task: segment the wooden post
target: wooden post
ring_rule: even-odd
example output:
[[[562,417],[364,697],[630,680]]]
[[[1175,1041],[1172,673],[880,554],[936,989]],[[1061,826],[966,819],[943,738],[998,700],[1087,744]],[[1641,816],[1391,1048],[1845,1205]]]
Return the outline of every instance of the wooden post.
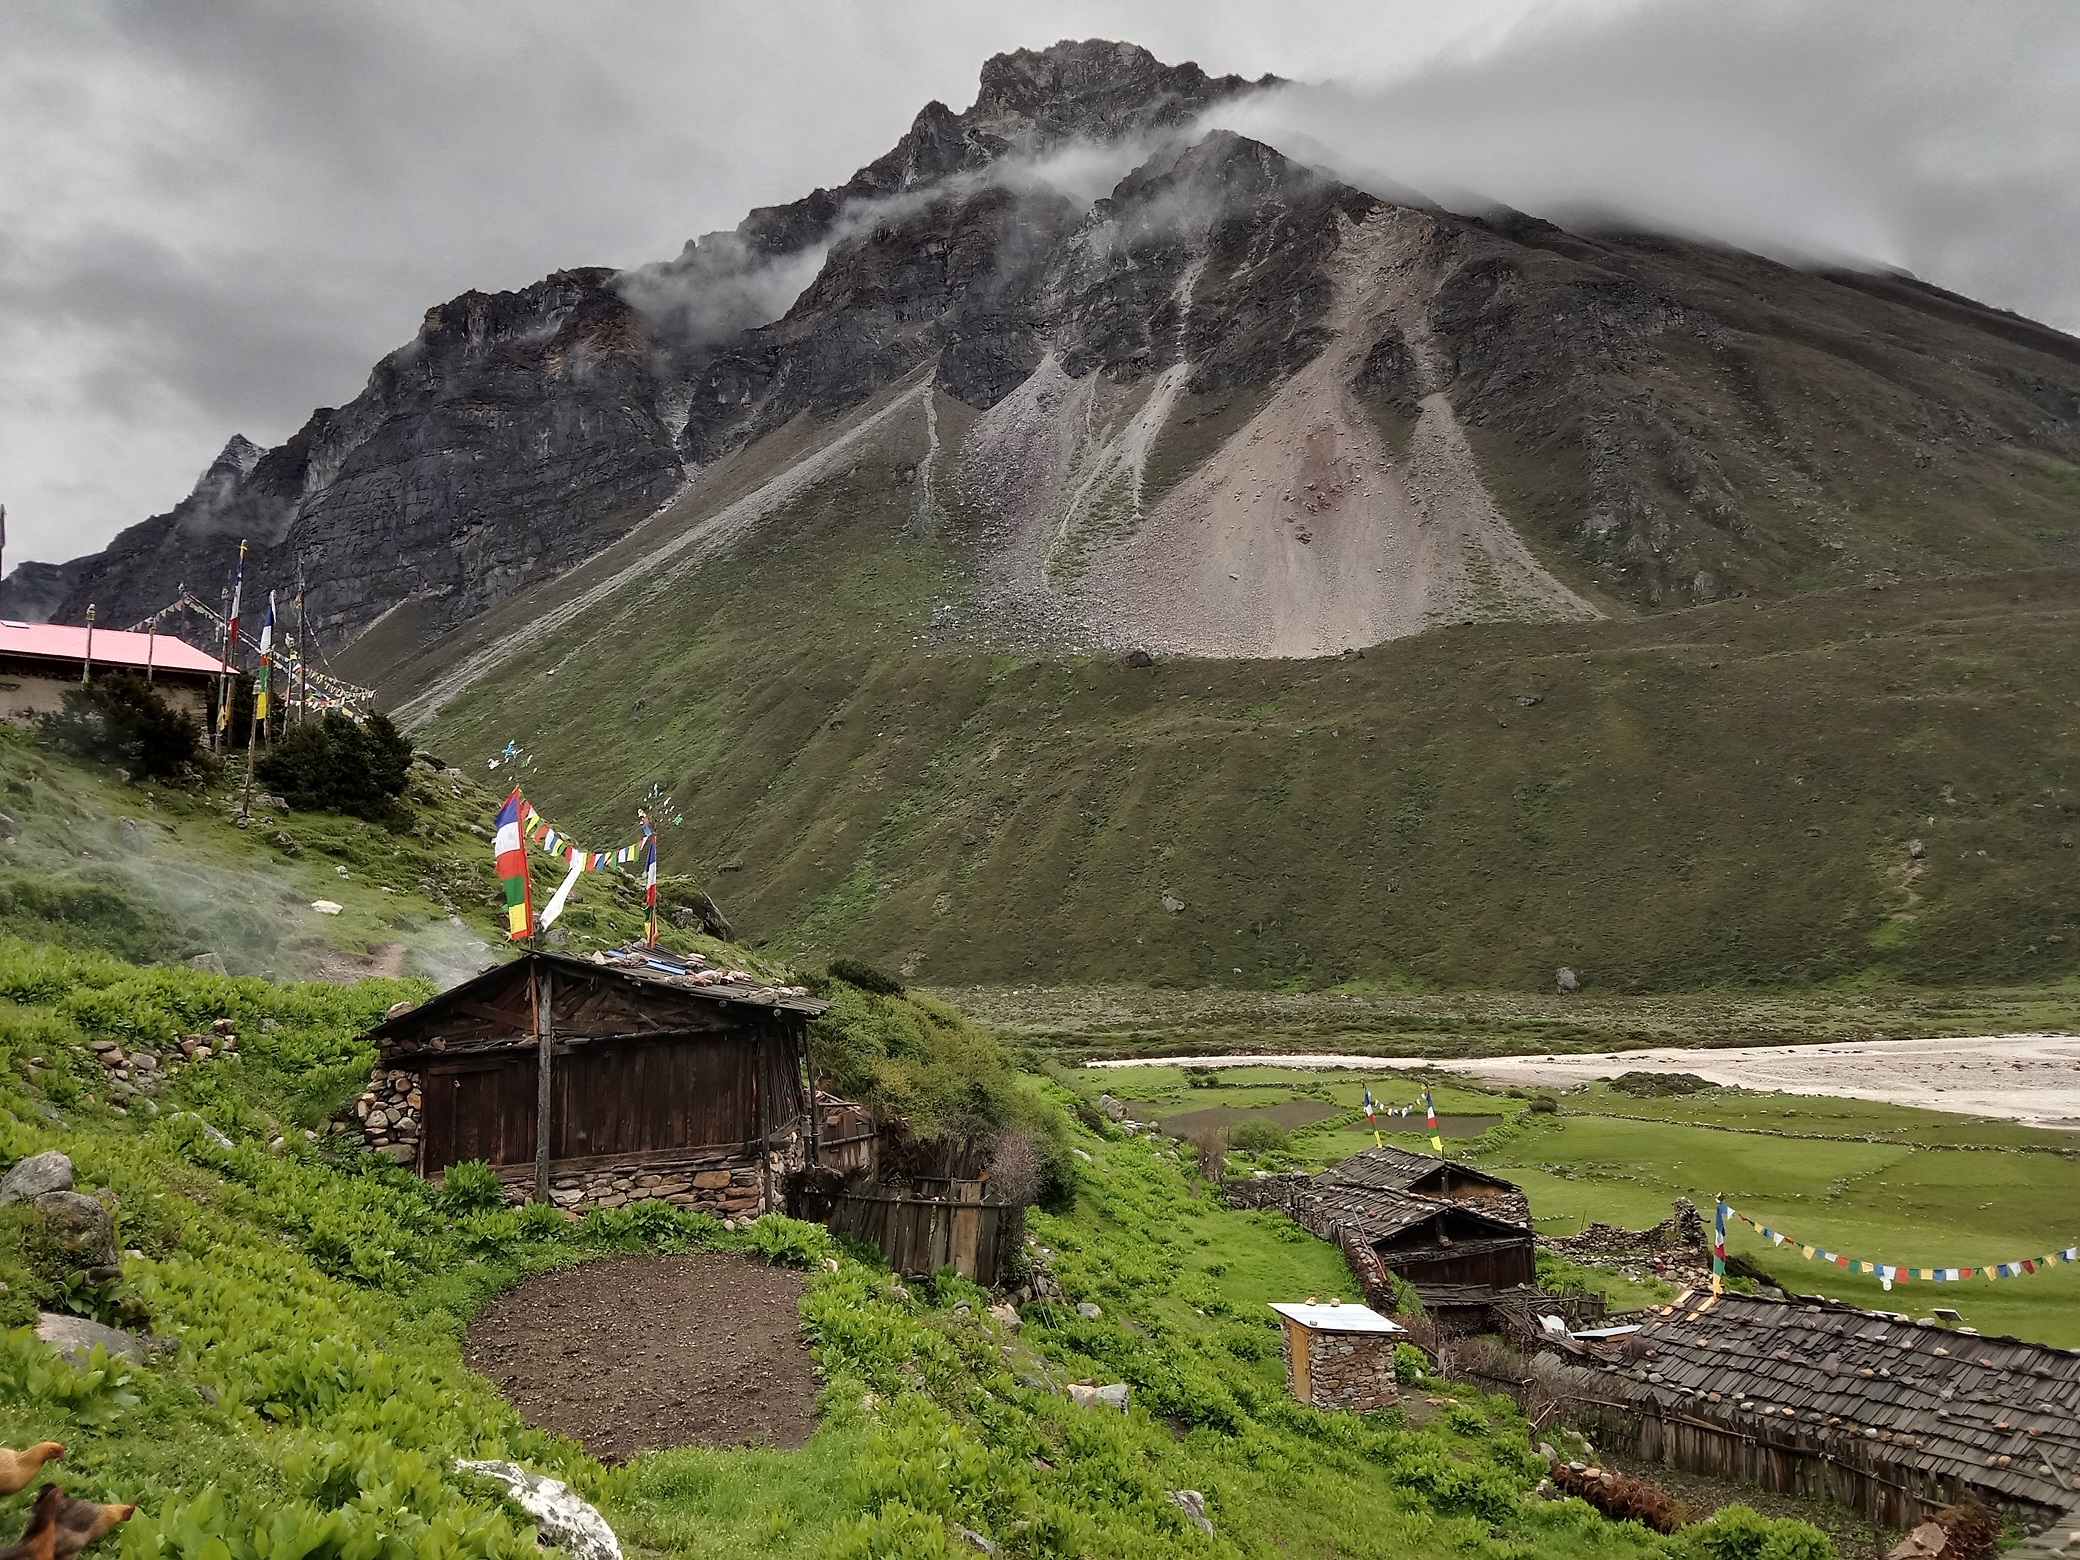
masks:
[[[547,973],[538,970],[530,975],[538,1056],[536,1151],[534,1201],[550,1201],[549,1176],[552,1108],[553,986]]]
[[[81,681],[82,687],[90,684],[93,634],[96,617],[96,606],[90,603],[86,613],[85,636],[85,643]]]
[[[771,1136],[770,1101],[770,1074],[772,1070],[772,1047],[763,1037],[759,1044],[763,1065],[754,1067],[753,1073],[756,1091],[762,1195],[760,1215],[773,1211],[770,1144]]]

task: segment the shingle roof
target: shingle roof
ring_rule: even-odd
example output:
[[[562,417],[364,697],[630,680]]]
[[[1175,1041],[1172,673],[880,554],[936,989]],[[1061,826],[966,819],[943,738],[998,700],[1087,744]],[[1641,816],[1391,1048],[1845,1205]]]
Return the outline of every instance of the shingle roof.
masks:
[[[1454,1161],[1383,1145],[1359,1152],[1314,1178],[1317,1185],[1335,1184],[1407,1191],[1444,1170],[1468,1181],[1481,1182],[1514,1190],[1514,1184],[1491,1174]]]
[[[1575,1353],[1604,1370],[1609,1387],[1629,1401],[1719,1423],[1738,1433],[1815,1442],[1817,1451],[1854,1437],[1878,1445],[1860,1448],[1860,1460],[1875,1456],[1965,1480],[2006,1496],[2063,1510],[2080,1490],[2080,1352],[1907,1322],[1817,1298],[1787,1302],[1726,1295],[1715,1301],[1691,1293],[1673,1306],[1640,1313],[1641,1330],[1631,1338],[1575,1346]]]
[[[1530,1240],[1530,1230],[1489,1216],[1467,1205],[1404,1191],[1317,1178],[1312,1185],[1295,1190],[1289,1208],[1295,1220],[1322,1238],[1339,1242],[1347,1235],[1369,1246],[1390,1240],[1433,1221],[1452,1224],[1457,1232],[1473,1231],[1477,1237]]]
[[[92,652],[94,664],[99,665],[191,672],[217,672],[220,668],[220,660],[168,633],[149,635],[96,627],[93,631]],[[27,623],[0,619],[0,654],[30,656],[78,662],[87,654],[87,629],[83,626]]]

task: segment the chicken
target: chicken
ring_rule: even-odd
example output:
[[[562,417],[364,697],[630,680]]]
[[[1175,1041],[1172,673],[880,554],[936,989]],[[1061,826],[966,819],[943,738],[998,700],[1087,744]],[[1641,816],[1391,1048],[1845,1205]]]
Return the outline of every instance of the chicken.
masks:
[[[34,1444],[21,1452],[0,1447],[0,1495],[11,1495],[24,1489],[37,1477],[46,1461],[62,1458],[67,1450],[62,1443],[47,1441]]]
[[[65,1498],[61,1487],[47,1484],[39,1494],[31,1510],[29,1524],[20,1540],[0,1552],[0,1560],[55,1560],[58,1533],[57,1516]]]
[[[59,1502],[56,1520],[56,1535],[53,1560],[70,1560],[97,1539],[132,1517],[137,1509],[134,1504],[106,1504],[66,1497]]]

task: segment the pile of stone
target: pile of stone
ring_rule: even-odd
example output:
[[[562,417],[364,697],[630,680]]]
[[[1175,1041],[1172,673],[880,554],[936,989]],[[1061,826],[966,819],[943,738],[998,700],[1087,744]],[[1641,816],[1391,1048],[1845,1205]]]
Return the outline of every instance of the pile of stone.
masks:
[[[162,1057],[155,1049],[138,1045],[126,1050],[116,1041],[103,1039],[92,1042],[92,1049],[105,1072],[109,1093],[117,1102],[140,1093],[155,1095],[182,1065],[218,1057],[233,1059],[239,1055],[239,1042],[233,1019],[216,1019],[209,1032],[179,1035],[172,1053]]]
[[[367,1089],[358,1097],[353,1108],[369,1147],[403,1165],[416,1161],[421,1132],[423,1100],[417,1075],[410,1070],[377,1068]]]
[[[1635,1230],[1600,1222],[1591,1222],[1578,1235],[1539,1239],[1541,1247],[1577,1263],[1617,1270],[1639,1281],[1650,1275],[1677,1282],[1701,1282],[1709,1267],[1709,1246],[1701,1214],[1687,1197],[1674,1198],[1671,1217],[1647,1229]]]

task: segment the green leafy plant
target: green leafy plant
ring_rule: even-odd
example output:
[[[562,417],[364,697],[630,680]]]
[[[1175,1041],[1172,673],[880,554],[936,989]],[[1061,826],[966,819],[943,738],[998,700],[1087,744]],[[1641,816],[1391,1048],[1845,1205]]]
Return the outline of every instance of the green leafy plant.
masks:
[[[39,718],[43,738],[64,751],[92,761],[124,766],[136,777],[160,778],[175,775],[196,761],[200,750],[200,731],[194,719],[172,707],[143,677],[127,672],[106,673],[84,686],[64,692],[61,711]]]

